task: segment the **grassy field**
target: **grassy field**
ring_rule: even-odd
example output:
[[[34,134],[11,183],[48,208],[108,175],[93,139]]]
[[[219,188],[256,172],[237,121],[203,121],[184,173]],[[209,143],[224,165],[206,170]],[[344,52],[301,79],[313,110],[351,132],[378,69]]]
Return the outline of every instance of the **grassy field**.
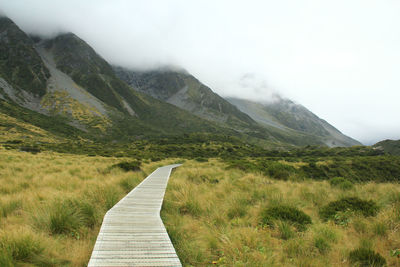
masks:
[[[106,211],[158,166],[170,163],[170,160],[142,165],[142,172],[127,172],[111,166],[127,159],[119,158],[94,157],[46,152],[36,154],[7,150],[0,148],[0,266],[86,266],[96,239],[102,219]]]
[[[174,171],[168,186],[162,212],[163,219],[181,260],[185,266],[348,266],[362,263],[355,260],[374,256],[379,267],[379,257],[372,253],[379,253],[386,261],[388,266],[400,266],[400,206],[400,185],[396,183],[354,183],[344,178],[319,181],[293,175],[284,180],[273,179],[266,173],[232,168],[231,163],[215,159],[198,158],[197,160],[186,160],[184,165]],[[0,147],[0,266],[86,266],[105,212],[110,208],[154,169],[178,161],[174,159],[143,163],[139,172],[127,172],[113,165],[132,159],[121,157],[103,157],[50,152],[30,153],[4,149]],[[329,203],[344,199],[351,205],[339,210],[329,209]],[[299,169],[308,164],[299,162],[281,162]],[[343,204],[333,203],[335,207]],[[351,251],[361,248],[357,253]]]
[[[246,173],[236,169],[227,169],[226,165],[217,160],[209,160],[209,162],[188,161],[175,171],[169,183],[162,212],[162,216],[178,254],[185,266],[350,266],[354,265],[365,266],[350,257],[351,251],[358,248],[379,253],[386,259],[388,266],[400,266],[400,259],[396,255],[400,248],[400,185],[393,183],[376,183],[372,182],[343,186],[325,181],[306,180],[300,181],[290,181],[273,180],[261,174]],[[357,197],[362,200],[373,200],[376,204],[378,212],[372,216],[363,216],[361,211],[357,212],[350,209],[337,213],[332,219],[326,220],[322,219],[319,211],[329,203],[347,197]],[[299,227],[302,222],[289,216],[279,216],[268,224],[264,224],[266,211],[272,207],[294,207],[303,212],[311,218],[312,223]],[[375,266],[380,266],[378,261]]]

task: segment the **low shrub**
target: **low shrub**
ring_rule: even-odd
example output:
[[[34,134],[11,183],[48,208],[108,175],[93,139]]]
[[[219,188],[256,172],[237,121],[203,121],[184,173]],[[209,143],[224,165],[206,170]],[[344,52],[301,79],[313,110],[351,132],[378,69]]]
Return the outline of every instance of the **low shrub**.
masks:
[[[289,175],[296,173],[296,169],[293,167],[289,165],[284,164],[277,162],[271,162],[268,166],[266,171],[269,176],[276,179],[283,180],[289,180],[287,179],[291,176]]]
[[[274,221],[277,220],[287,221],[291,223],[300,231],[306,230],[308,224],[313,223],[310,217],[302,211],[294,207],[282,205],[278,205],[276,206],[264,209],[261,213],[261,220],[262,224],[266,225],[273,226]]]
[[[42,151],[41,150],[39,147],[33,146],[22,146],[21,148],[20,146],[20,151],[25,152],[29,152],[33,154],[36,154]]]
[[[112,165],[111,168],[119,168],[127,172],[130,171],[139,171],[141,170],[140,165],[141,167],[141,162],[137,161],[133,161],[127,162],[129,161],[126,161],[122,162]]]
[[[339,188],[343,190],[348,190],[353,188],[354,187],[353,183],[349,180],[343,177],[335,177],[329,180],[331,186]]]
[[[320,209],[319,213],[321,218],[325,220],[334,219],[336,215],[340,212],[346,213],[347,212],[353,212],[360,213],[366,217],[371,216],[375,216],[379,209],[377,205],[374,201],[370,200],[369,201],[363,200],[357,197],[348,197],[335,201],[331,202],[325,206]]]
[[[375,267],[386,266],[386,260],[378,253],[377,253],[370,249],[364,248],[359,248],[350,252],[349,257],[350,262],[354,263],[352,264],[357,264],[357,266],[362,267]]]
[[[208,159],[206,158],[200,157],[198,157],[194,159],[195,161],[203,163],[201,162],[208,162]]]

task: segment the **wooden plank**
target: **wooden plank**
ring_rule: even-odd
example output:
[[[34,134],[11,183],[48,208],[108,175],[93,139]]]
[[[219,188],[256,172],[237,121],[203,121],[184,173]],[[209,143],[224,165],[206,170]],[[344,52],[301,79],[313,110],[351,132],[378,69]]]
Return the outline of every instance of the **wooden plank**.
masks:
[[[88,266],[91,267],[134,266],[182,266],[161,219],[160,214],[162,204],[169,177],[173,168],[180,166],[180,164],[176,164],[158,168],[122,199],[112,208],[106,213],[91,256]]]

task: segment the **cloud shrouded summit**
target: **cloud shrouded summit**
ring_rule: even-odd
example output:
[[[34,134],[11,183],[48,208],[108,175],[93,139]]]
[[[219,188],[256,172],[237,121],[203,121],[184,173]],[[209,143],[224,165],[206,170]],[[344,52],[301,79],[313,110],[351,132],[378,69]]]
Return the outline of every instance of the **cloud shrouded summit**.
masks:
[[[400,16],[400,2],[391,0],[387,1],[358,0],[329,2],[312,0],[254,1],[164,1],[160,0],[138,1],[117,0],[59,1],[41,0],[37,1],[19,0],[4,0],[0,5],[0,16],[2,10],[24,30],[31,33],[53,36],[61,32],[73,32],[88,42],[100,54],[111,63],[133,68],[145,69],[166,65],[176,65],[185,68],[221,95],[237,96],[249,99],[267,101],[277,92],[302,104],[347,134],[363,142],[371,143],[385,138],[400,139],[400,126],[398,122],[400,91]]]

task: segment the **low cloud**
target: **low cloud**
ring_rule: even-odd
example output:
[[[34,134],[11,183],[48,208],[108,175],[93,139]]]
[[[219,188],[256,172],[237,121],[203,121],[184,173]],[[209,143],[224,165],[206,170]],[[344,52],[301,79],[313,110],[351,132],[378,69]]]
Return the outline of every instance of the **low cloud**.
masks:
[[[21,28],[28,32],[52,37],[60,32],[73,32],[90,44],[101,55],[111,63],[137,69],[149,69],[167,65],[179,66],[187,70],[219,94],[225,96],[235,96],[256,100],[269,101],[276,92],[302,104],[347,134],[357,139],[374,140],[400,136],[400,129],[391,126],[398,121],[400,92],[400,34],[397,28],[400,23],[400,2],[396,1],[311,1],[313,8],[309,8],[310,1],[287,0],[277,1],[251,0],[247,1],[209,0],[200,1],[164,0],[133,1],[119,0],[56,1],[4,0],[1,7]],[[361,123],[354,127],[347,122],[353,117],[370,124]],[[384,129],[378,132],[372,131],[369,127]],[[370,116],[371,106],[375,114]]]

